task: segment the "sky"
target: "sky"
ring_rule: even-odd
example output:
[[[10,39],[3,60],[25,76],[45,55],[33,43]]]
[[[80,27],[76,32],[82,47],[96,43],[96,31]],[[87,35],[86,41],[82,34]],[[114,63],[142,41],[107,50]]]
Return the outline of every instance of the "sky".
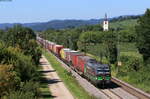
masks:
[[[108,17],[114,17],[122,15],[135,15],[142,14],[147,10],[145,9],[150,8],[150,0],[11,0],[0,0],[0,23],[22,23],[41,22],[46,22],[52,20],[58,19],[62,20],[67,19],[85,19],[83,20],[90,19],[99,19],[104,17],[105,13],[109,14],[108,15]]]

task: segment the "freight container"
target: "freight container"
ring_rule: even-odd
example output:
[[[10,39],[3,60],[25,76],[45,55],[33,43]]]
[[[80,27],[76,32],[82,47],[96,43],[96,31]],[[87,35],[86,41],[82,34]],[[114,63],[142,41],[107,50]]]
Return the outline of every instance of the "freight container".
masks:
[[[48,39],[47,41],[46,39],[45,43],[45,45],[46,43],[45,48],[48,49],[49,43]]]
[[[49,40],[47,49],[50,50],[51,42]]]
[[[66,59],[70,64],[71,62],[71,53],[80,53],[78,51],[70,50],[71,51],[67,51],[66,54]]]
[[[53,43],[51,45],[51,51],[54,52],[54,46],[57,44]]]
[[[50,50],[51,45],[51,42],[49,42],[48,50],[50,51],[51,49]]]
[[[80,52],[76,52],[74,53],[70,53],[72,65],[75,67],[73,68],[77,68],[78,62],[78,57],[80,56],[84,56],[84,54]]]
[[[78,64],[77,68],[80,72],[85,73],[86,71],[85,67],[87,62],[91,60],[95,60],[94,59],[88,56],[79,56],[78,58],[77,56],[78,60],[77,66]]]
[[[63,45],[54,45],[54,50],[53,50],[55,54],[58,54],[56,55],[60,56],[60,51],[63,47]]]
[[[68,48],[64,48],[60,50],[60,55],[63,60],[66,60],[66,52],[72,50]]]

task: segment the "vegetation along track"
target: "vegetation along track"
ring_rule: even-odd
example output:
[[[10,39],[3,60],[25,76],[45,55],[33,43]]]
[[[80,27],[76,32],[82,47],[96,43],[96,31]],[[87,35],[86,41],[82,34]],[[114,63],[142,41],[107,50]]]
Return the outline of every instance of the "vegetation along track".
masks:
[[[77,73],[74,71],[66,64],[56,56],[53,53],[52,56],[53,54],[56,58],[62,65],[66,70],[72,73],[72,74],[83,88],[88,92],[89,92],[89,94],[101,99],[150,99],[150,96],[141,91],[138,91],[140,92],[135,94],[136,90],[137,92],[136,88],[131,88],[134,90],[130,91],[128,88],[131,87],[127,85],[126,86],[119,82],[121,81],[115,78],[112,78],[112,82],[111,85],[108,86],[103,88],[99,87],[99,88],[96,87],[88,81],[82,77]],[[129,87],[127,88],[125,87]]]

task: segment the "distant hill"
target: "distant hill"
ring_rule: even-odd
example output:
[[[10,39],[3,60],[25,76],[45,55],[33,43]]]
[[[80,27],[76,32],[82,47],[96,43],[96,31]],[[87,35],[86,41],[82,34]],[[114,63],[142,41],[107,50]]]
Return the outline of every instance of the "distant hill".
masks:
[[[52,28],[55,29],[61,29],[72,28],[81,26],[85,25],[89,25],[100,24],[101,21],[102,23],[102,19],[93,19],[89,20],[55,20],[47,22],[35,23],[28,23],[22,24],[23,26],[32,28],[33,30],[37,31],[41,31]],[[8,23],[3,23],[5,24],[0,24],[0,29],[6,29],[4,28],[14,27],[12,26],[19,23],[10,24]]]
[[[37,31],[41,31],[52,28],[55,29],[62,29],[71,28],[87,25],[92,25],[99,24],[104,20],[102,19],[92,19],[90,20],[55,20],[47,22],[28,23],[22,24],[23,26],[32,28],[33,30]],[[122,21],[132,19],[136,20],[140,15],[136,16],[132,16],[134,15],[130,16],[121,16],[113,18],[109,18],[108,20],[112,23],[117,23],[115,22]],[[16,24],[21,24],[19,23],[14,23],[12,24],[6,23],[2,24],[0,24],[0,29],[4,29],[7,28],[12,27]]]
[[[44,23],[42,23],[30,26],[32,29],[40,31],[38,30],[45,30],[50,28],[57,29],[61,29],[72,28],[81,26],[85,25],[89,25],[100,24],[100,22],[103,20],[93,19],[91,20],[55,20]]]

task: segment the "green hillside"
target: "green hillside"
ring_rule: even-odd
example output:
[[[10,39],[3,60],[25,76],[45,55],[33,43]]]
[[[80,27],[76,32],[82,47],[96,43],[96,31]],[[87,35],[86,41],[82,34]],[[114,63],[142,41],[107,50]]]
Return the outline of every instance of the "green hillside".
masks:
[[[118,21],[114,22],[110,22],[110,28],[121,28],[126,29],[130,27],[134,27],[137,23],[137,19],[128,19],[126,20]]]

